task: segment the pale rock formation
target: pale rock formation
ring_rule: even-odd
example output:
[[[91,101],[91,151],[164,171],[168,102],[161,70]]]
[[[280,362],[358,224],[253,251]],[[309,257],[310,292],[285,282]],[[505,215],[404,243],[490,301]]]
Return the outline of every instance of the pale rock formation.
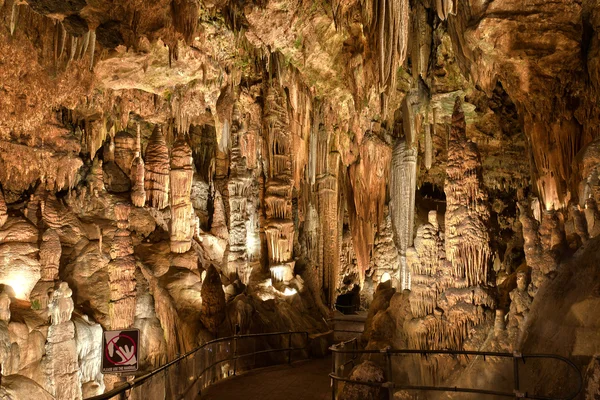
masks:
[[[82,393],[84,398],[86,398],[103,393],[105,388],[104,385],[103,375],[101,371],[102,363],[102,354],[103,348],[97,344],[102,343],[103,330],[101,325],[90,321],[86,314],[81,317],[73,318],[75,329],[76,344],[79,368],[79,380],[82,387]]]
[[[171,214],[170,229],[171,251],[178,253],[186,253],[191,247],[191,242],[194,232],[193,219],[195,218],[192,203],[190,198],[193,179],[193,164],[192,151],[184,138],[180,136],[173,146],[171,157],[170,182],[170,210]]]
[[[145,159],[145,179],[144,183],[146,193],[147,201],[150,206],[161,210],[167,207],[169,199],[169,169],[170,165],[168,148],[160,126],[156,125],[153,133],[148,142],[145,152],[144,161]]]
[[[597,237],[600,233],[600,213],[598,209],[597,202],[592,198],[588,198],[585,203],[584,215],[586,219],[589,238]]]
[[[46,353],[42,361],[46,373],[45,388],[50,393],[58,400],[75,400],[82,399],[79,371],[77,344],[75,340],[75,331],[71,316],[73,309],[72,291],[66,282],[61,282],[53,294],[49,307],[49,314],[51,318],[51,325],[48,330]]]
[[[128,229],[128,219],[130,211],[130,205],[123,203],[118,203],[115,207],[115,214],[117,221],[117,227],[110,250],[111,261],[108,265],[108,273],[110,292],[110,297],[109,316],[111,329],[121,329],[130,327],[134,323],[136,287],[135,272],[136,267],[133,252],[133,244],[130,231]]]
[[[8,328],[11,315],[10,309],[11,299],[5,288],[0,294],[0,365],[2,368],[3,375],[7,375],[13,369],[11,365],[11,344],[12,344]]]
[[[390,277],[393,287],[398,287],[400,272],[400,258],[393,239],[392,224],[390,215],[386,207],[384,211],[385,216],[384,223],[378,232],[375,237],[373,253],[371,261],[371,266],[373,282],[376,284],[380,283],[384,274]]]
[[[255,218],[252,211],[253,205],[251,195],[252,176],[247,165],[247,150],[244,145],[244,138],[246,130],[242,122],[238,106],[234,105],[232,114],[231,135],[230,170],[230,175],[228,183],[229,199],[229,228],[228,275],[236,274],[244,284],[248,284],[252,270],[248,252],[252,253],[254,249],[250,248],[252,232],[251,216]]]
[[[59,236],[55,229],[50,228],[45,231],[42,237],[39,254],[41,270],[41,279],[38,281],[31,294],[32,307],[43,310],[47,307],[50,300],[51,293],[53,289],[55,282],[58,278],[59,266],[62,249]]]
[[[120,131],[115,135],[114,142],[114,161],[127,176],[131,176],[131,169],[136,150],[136,138],[127,131]]]
[[[20,299],[29,299],[29,295],[41,276],[40,265],[38,258],[38,245],[39,231],[28,221],[22,218],[10,218],[0,230],[0,282],[11,287],[16,297]]]
[[[146,203],[145,180],[145,164],[143,159],[141,156],[141,146],[140,129],[138,125],[138,131],[137,135],[135,156],[132,162],[131,171],[131,179],[132,183],[131,198],[133,205],[137,207],[143,207]]]
[[[461,100],[457,97],[452,118],[452,124],[448,147],[448,160],[446,170],[447,176],[444,189],[446,193],[447,208],[445,216],[446,238],[446,256],[452,265],[452,276],[466,286],[473,286],[488,283],[489,269],[488,263],[490,255],[488,227],[489,211],[487,200],[487,194],[482,184],[482,173],[480,157],[476,144],[466,139],[466,125]]]
[[[457,14],[457,8],[458,0],[435,0],[435,9],[439,18],[442,20],[446,20],[451,14]]]
[[[140,348],[145,349],[138,360],[142,368],[152,369],[158,367],[167,361],[167,345],[165,339],[165,334],[157,317],[154,297],[146,290],[138,290],[136,305],[136,313],[134,327],[140,330]],[[142,281],[141,276],[138,282]]]
[[[292,169],[292,140],[289,125],[289,118],[286,107],[285,98],[281,88],[271,85],[268,89],[265,106],[264,117],[268,133],[269,167],[266,185],[265,204],[267,221],[265,230],[272,278],[274,282],[285,281],[286,277],[293,276],[294,264],[292,257],[294,238],[294,223],[292,219],[292,192],[293,188]]]
[[[89,190],[92,195],[96,197],[101,193],[105,191],[103,168],[103,161],[97,157],[94,158],[90,172],[87,177],[87,181]]]
[[[400,255],[400,281],[402,289],[410,289],[410,272],[406,262],[406,254],[407,250],[413,243],[414,215],[415,209],[416,172],[417,150],[415,146],[403,140],[399,140],[394,148],[392,159],[392,165],[391,200],[390,204],[396,242]]]
[[[82,237],[86,235],[85,229],[82,223],[71,209],[64,204],[61,200],[57,199],[55,195],[49,194],[45,199],[40,202],[41,211],[43,222],[49,227],[55,229],[59,236],[62,243],[72,245],[76,244]]]

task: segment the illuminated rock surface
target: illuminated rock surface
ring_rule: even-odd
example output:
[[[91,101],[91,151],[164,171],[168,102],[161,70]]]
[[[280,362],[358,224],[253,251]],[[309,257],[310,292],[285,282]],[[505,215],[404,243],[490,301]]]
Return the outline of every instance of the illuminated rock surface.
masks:
[[[361,344],[370,349],[393,348],[555,352],[573,358],[586,373],[585,390],[597,393],[597,246],[600,233],[600,73],[600,7],[595,1],[475,0],[262,1],[162,0],[147,2],[0,0],[0,83],[0,360],[3,377],[0,397],[77,399],[110,390],[119,379],[100,374],[98,343],[102,330],[139,327],[144,355],[139,359],[142,374],[209,340],[235,333],[300,330],[323,336],[335,304],[347,312],[359,305],[368,316]],[[499,363],[453,357],[396,358],[393,367],[411,382],[501,386],[513,378]],[[556,393],[565,377],[538,364],[527,378]]]

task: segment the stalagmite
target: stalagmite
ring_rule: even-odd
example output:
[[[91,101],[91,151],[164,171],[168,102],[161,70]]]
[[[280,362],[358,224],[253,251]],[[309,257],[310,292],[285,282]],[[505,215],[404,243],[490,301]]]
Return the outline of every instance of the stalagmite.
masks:
[[[135,315],[136,284],[135,275],[136,264],[133,254],[133,243],[130,232],[128,229],[128,221],[130,210],[130,206],[125,203],[120,203],[115,206],[115,215],[117,222],[117,228],[110,249],[110,256],[111,260],[108,265],[108,273],[110,292],[110,297],[109,316],[111,329],[121,329],[129,327],[133,324]]]
[[[8,216],[7,211],[7,207],[2,189],[0,187],[0,229],[6,223]]]
[[[58,280],[59,264],[62,250],[60,240],[57,232],[53,229],[47,229],[42,236],[42,242],[40,246],[40,255],[39,253],[41,268],[41,280],[51,282]]]
[[[292,191],[293,187],[292,174],[292,140],[289,128],[289,117],[286,107],[285,93],[279,88],[271,85],[268,89],[265,103],[264,118],[268,134],[269,164],[268,179],[266,183],[266,189],[265,200],[267,223],[265,230],[269,255],[269,264],[274,282],[281,281],[282,277],[293,276],[294,264],[292,259],[293,245],[295,232],[292,217]],[[287,273],[280,273],[285,269]]]
[[[459,280],[464,280],[465,286],[471,286],[488,283],[489,260],[490,256],[488,226],[489,214],[486,192],[482,184],[481,171],[481,163],[476,145],[466,139],[466,126],[460,98],[456,99],[452,121],[452,126],[448,148],[447,176],[444,188],[447,200],[446,221],[446,256],[452,264],[452,275]]]
[[[195,216],[191,200],[191,193],[193,177],[193,166],[192,150],[183,137],[180,134],[173,146],[171,161],[170,180],[170,210],[171,214],[170,229],[170,243],[171,251],[177,253],[186,253],[191,247],[191,241],[194,233],[192,221]]]
[[[136,139],[129,132],[121,131],[116,134],[114,139],[115,149],[114,154],[115,162],[127,176],[131,176],[131,169],[136,150]]]
[[[48,331],[45,355],[42,362],[46,374],[45,389],[58,400],[77,400],[82,398],[81,387],[79,379],[79,369],[77,349],[75,338],[75,328],[71,318],[74,307],[71,290],[66,282],[61,282],[58,287],[53,293],[49,304],[48,311],[51,321]]]
[[[433,162],[433,147],[431,131],[431,125],[426,125],[425,128],[425,158],[424,160],[425,166],[427,170],[431,169]]]
[[[145,182],[144,182],[147,200],[148,204],[152,207],[161,210],[165,208],[168,204],[169,194],[169,154],[165,139],[162,133],[162,128],[157,125],[147,145],[145,155]]]
[[[251,275],[251,267],[248,261],[248,239],[249,232],[247,222],[250,218],[248,208],[250,204],[249,200],[251,187],[251,177],[247,165],[243,144],[244,136],[246,132],[242,124],[239,109],[237,103],[233,109],[233,114],[231,130],[230,179],[228,183],[230,212],[229,219],[230,232],[228,261],[230,274],[235,272],[244,285],[248,283]]]
[[[145,164],[143,159],[141,156],[141,146],[140,129],[138,125],[135,157],[133,160],[131,170],[131,179],[132,183],[131,198],[133,205],[137,207],[144,207],[146,200],[146,194],[144,185],[145,171]]]
[[[400,281],[403,289],[409,289],[410,271],[406,264],[406,251],[413,243],[414,214],[415,210],[416,170],[417,152],[416,148],[408,146],[405,140],[399,140],[394,148],[392,162],[392,180],[390,192],[391,194],[391,211],[393,219],[393,224],[396,241],[399,251],[401,263],[400,272]]]

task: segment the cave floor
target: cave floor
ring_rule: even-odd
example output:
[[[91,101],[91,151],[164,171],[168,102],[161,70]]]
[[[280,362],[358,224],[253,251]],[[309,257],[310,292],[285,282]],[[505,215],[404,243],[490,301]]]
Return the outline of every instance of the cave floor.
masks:
[[[282,365],[251,371],[239,376],[224,380],[206,389],[198,399],[207,400],[295,400],[327,400],[331,398],[330,380],[328,375],[331,371],[331,356],[326,358],[296,362],[291,365]]]

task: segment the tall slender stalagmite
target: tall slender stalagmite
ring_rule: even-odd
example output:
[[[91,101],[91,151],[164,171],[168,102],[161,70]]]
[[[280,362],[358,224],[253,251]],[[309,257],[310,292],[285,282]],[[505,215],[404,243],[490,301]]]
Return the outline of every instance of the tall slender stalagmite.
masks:
[[[395,234],[400,256],[400,281],[403,289],[410,289],[410,271],[406,262],[406,251],[413,243],[414,216],[415,210],[416,172],[417,151],[416,147],[410,147],[404,139],[398,141],[393,151],[392,168],[391,201],[391,209]]]
[[[157,125],[147,145],[145,155],[145,186],[147,201],[150,206],[160,210],[165,208],[168,204],[169,194],[169,154],[167,145],[160,126]]]
[[[193,178],[193,166],[192,150],[180,133],[180,135],[173,146],[171,161],[170,180],[170,209],[171,213],[170,230],[170,243],[171,251],[177,253],[183,253],[188,251],[191,247],[191,241],[193,237],[194,231],[192,222],[195,216],[191,200],[191,193]]]
[[[242,122],[238,106],[234,105],[232,114],[231,135],[230,170],[230,176],[228,184],[230,212],[229,217],[229,250],[228,259],[229,273],[236,273],[243,283],[247,284],[250,278],[251,268],[248,262],[248,226],[247,222],[251,220],[248,210],[251,186],[251,177],[248,169],[243,147],[245,131]]]
[[[476,144],[466,139],[466,127],[461,98],[456,98],[448,147],[447,176],[444,189],[446,194],[447,206],[445,218],[446,234],[446,255],[452,266],[451,275],[459,282],[466,286],[487,285],[490,253],[488,228],[489,212],[487,201],[487,194],[482,183],[482,175],[481,162]]]
[[[146,194],[144,186],[145,172],[145,164],[141,155],[141,146],[140,127],[138,126],[135,157],[134,157],[131,168],[131,179],[132,183],[131,198],[133,204],[137,207],[144,207],[146,200]]]
[[[120,203],[115,206],[115,214],[117,222],[117,227],[110,250],[110,256],[111,260],[108,265],[108,275],[110,291],[109,317],[111,329],[124,329],[132,326],[135,317],[136,289],[135,271],[136,267],[135,263],[133,245],[128,221],[130,210],[130,206],[125,203]]]
[[[292,219],[292,140],[289,128],[289,117],[286,105],[285,94],[281,88],[273,86],[268,86],[265,105],[264,118],[268,134],[269,166],[265,197],[266,219],[267,217],[265,232],[267,240],[269,259],[269,264],[274,282],[281,281],[289,281],[293,276],[295,262],[292,259],[294,235],[294,223]]]

